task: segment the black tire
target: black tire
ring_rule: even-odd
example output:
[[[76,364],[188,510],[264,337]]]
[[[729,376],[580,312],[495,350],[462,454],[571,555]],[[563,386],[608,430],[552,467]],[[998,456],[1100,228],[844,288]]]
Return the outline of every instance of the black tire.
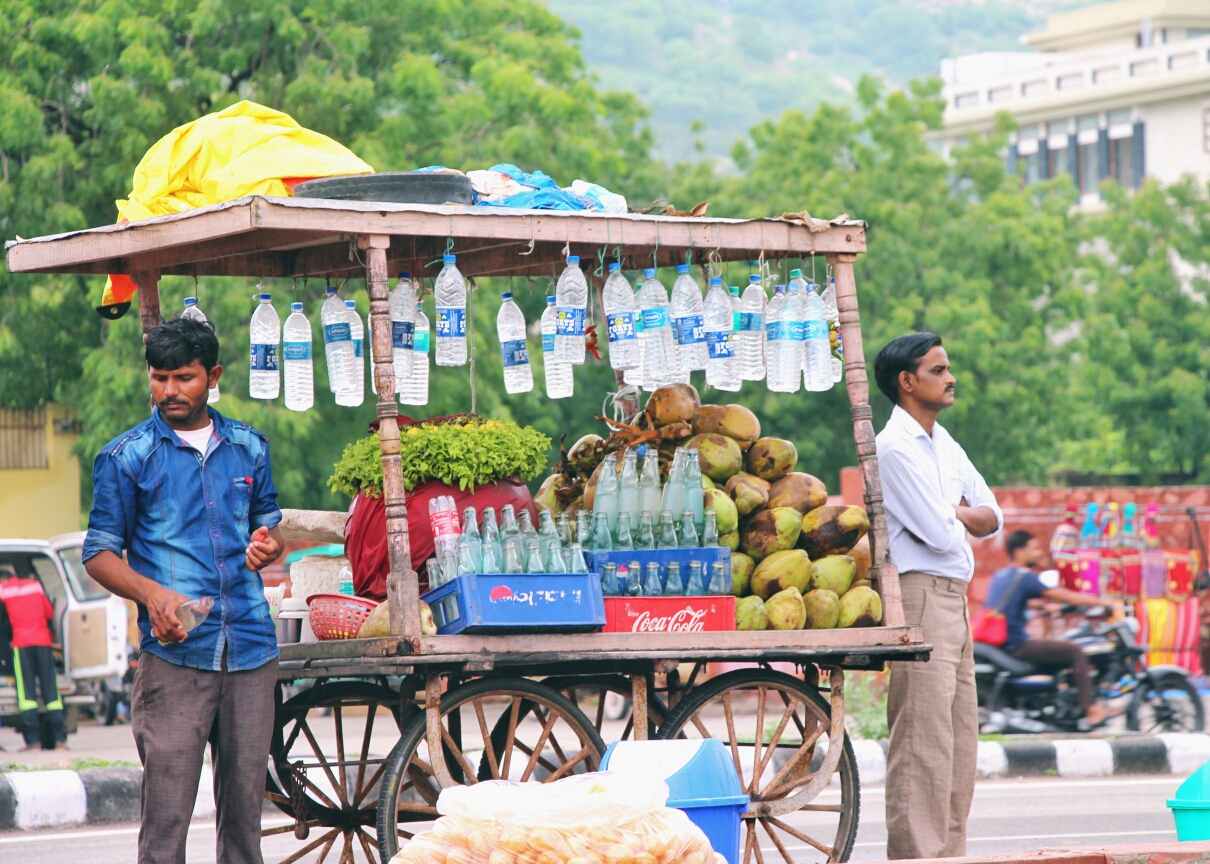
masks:
[[[1139,684],[1127,710],[1126,727],[1128,731],[1149,733],[1162,732],[1204,732],[1205,722],[1204,707],[1197,689],[1186,676],[1175,673],[1168,673],[1155,676],[1147,675]]]
[[[763,686],[791,691],[804,701],[813,705],[827,718],[831,717],[830,704],[815,688],[792,676],[763,668],[750,668],[728,672],[695,688],[685,695],[660,728],[659,737],[663,739],[682,737],[697,713],[705,706],[729,691]],[[847,733],[844,737],[842,754],[836,770],[840,778],[841,808],[830,861],[846,862],[851,854],[857,832],[860,814],[860,784],[856,757]],[[745,861],[745,847],[741,842],[741,862]]]
[[[384,172],[373,174],[338,176],[307,181],[295,187],[293,196],[298,197],[408,204],[474,204],[471,181],[463,175],[423,172]]]

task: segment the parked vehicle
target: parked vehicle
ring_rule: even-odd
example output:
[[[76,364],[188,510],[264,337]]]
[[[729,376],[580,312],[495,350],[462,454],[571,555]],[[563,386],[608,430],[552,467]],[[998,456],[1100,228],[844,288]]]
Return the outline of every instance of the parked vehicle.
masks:
[[[23,539],[0,539],[0,566],[12,567],[20,577],[38,579],[55,609],[52,631],[55,643],[57,672],[69,731],[73,731],[81,708],[94,715],[100,722],[114,722],[123,696],[129,706],[128,683],[128,605],[87,575],[81,560],[84,531],[43,540]],[[7,628],[0,628],[0,722],[7,726],[20,725],[13,665],[13,652]]]
[[[1126,730],[1149,733],[1203,731],[1205,722],[1203,703],[1186,669],[1170,665],[1146,666],[1143,649],[1137,645],[1138,621],[1130,616],[1114,622],[1096,621],[1105,614],[1103,609],[1085,610],[1087,620],[1064,634],[1063,638],[1081,645],[1093,668],[1096,699],[1116,713],[1124,713]],[[1072,670],[1026,663],[991,646],[975,642],[974,651],[981,732],[1034,733],[1085,731]],[[1075,612],[1077,607],[1064,607],[1067,612]]]

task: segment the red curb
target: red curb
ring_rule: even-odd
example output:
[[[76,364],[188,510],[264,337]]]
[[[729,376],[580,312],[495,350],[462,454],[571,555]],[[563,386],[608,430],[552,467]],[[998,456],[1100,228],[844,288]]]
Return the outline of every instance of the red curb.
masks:
[[[1046,848],[1011,854],[938,859],[912,859],[901,864],[942,864],[1040,864],[1179,864],[1183,862],[1210,864],[1210,841],[1191,842],[1149,845],[1073,847],[1068,849]]]

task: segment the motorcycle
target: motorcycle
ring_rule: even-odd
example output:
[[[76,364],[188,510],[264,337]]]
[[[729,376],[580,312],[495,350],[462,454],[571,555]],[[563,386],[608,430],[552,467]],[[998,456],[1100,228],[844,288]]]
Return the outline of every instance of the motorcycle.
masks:
[[[1138,621],[1130,616],[1117,621],[1086,620],[1063,635],[1063,639],[1080,644],[1092,667],[1096,702],[1110,707],[1110,714],[1124,713],[1126,730],[1147,733],[1204,731],[1204,709],[1199,692],[1185,669],[1171,665],[1146,666],[1143,649],[1137,645]],[[981,733],[1012,733],[1084,732],[1089,729],[1079,706],[1073,670],[1031,664],[1018,659],[994,647],[975,642],[974,655]],[[1088,620],[1104,617],[1105,609],[1084,611]],[[1074,607],[1065,607],[1065,611],[1076,611]]]

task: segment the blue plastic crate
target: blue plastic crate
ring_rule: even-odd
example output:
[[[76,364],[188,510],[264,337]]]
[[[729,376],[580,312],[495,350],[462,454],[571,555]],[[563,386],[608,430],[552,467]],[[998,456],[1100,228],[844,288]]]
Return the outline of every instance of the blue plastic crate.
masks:
[[[579,574],[465,574],[425,593],[422,598],[432,609],[440,635],[510,633],[550,630],[561,632],[587,632],[600,630],[606,622],[603,597],[597,573]]]
[[[731,553],[727,547],[690,547],[676,549],[654,550],[627,550],[603,552],[585,550],[584,555],[589,569],[598,575],[604,564],[610,562],[620,567],[634,560],[639,561],[645,572],[647,563],[654,562],[659,565],[661,580],[665,579],[669,563],[676,562],[680,564],[682,582],[687,581],[689,574],[689,563],[695,560],[703,563],[703,586],[709,585],[712,564],[718,561],[724,562],[725,576],[725,593],[731,593]]]

